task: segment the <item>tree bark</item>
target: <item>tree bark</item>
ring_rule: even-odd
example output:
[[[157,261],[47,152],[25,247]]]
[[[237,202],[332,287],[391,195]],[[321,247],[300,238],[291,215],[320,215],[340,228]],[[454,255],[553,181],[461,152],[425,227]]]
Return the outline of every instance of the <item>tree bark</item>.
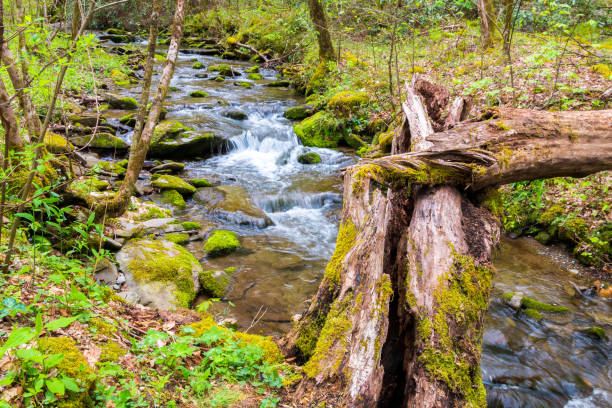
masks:
[[[159,14],[161,10],[161,0],[153,0],[153,8],[151,16],[149,37],[148,40],[147,57],[144,78],[137,112],[128,165],[125,177],[121,187],[113,199],[97,206],[95,210],[98,217],[100,217],[104,214],[109,217],[115,217],[121,215],[125,210],[129,204],[131,196],[134,192],[134,186],[142,169],[145,157],[149,147],[150,140],[146,147],[140,146],[143,142],[141,138],[149,99],[156,46],[159,28],[158,29]],[[175,65],[176,57],[175,55],[172,64]],[[159,119],[159,115],[155,119],[155,124]],[[178,43],[180,49],[180,37]],[[166,86],[166,89],[169,85],[169,80]]]
[[[311,19],[316,31],[319,49],[319,56],[320,62],[324,62],[333,61],[335,55],[328,27],[326,15],[322,4],[320,0],[307,0],[307,2]]]
[[[477,4],[481,23],[481,36],[483,48],[486,49],[492,47],[496,41],[497,31],[495,23],[495,17],[494,0],[477,0]]]
[[[463,123],[443,132],[433,133],[421,99],[417,97],[405,107],[407,126],[395,136],[404,139],[394,147],[409,146],[411,151],[375,160],[365,160],[346,170],[344,182],[344,205],[336,250],[326,269],[324,278],[308,310],[282,343],[283,350],[304,360],[305,377],[298,385],[292,398],[302,404],[326,399],[332,406],[363,407],[407,407],[486,406],[486,396],[480,375],[480,357],[483,317],[487,309],[494,271],[490,263],[492,250],[499,241],[499,221],[487,210],[471,200],[467,193],[518,180],[556,176],[575,176],[612,168],[611,111],[581,112],[536,112],[520,110],[501,110],[487,113],[480,122]],[[416,88],[408,91],[417,96]]]

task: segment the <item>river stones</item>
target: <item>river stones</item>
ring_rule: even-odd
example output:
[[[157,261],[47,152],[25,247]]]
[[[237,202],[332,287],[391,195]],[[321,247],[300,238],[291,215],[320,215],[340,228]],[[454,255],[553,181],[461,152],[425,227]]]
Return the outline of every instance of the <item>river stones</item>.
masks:
[[[311,104],[303,104],[305,105],[300,105],[292,107],[288,109],[284,112],[284,117],[291,120],[302,120],[308,117],[313,115],[316,111],[315,105]]]
[[[235,109],[231,109],[221,113],[224,115],[223,116],[236,120],[246,120],[248,117],[248,115],[242,111]]]
[[[204,64],[200,62],[195,62],[192,66],[193,69],[199,69],[197,70],[203,69],[205,68]]]
[[[233,86],[237,86],[242,87],[247,89],[251,89],[253,87],[253,83],[246,81],[235,81]]]
[[[297,159],[299,163],[304,164],[316,164],[321,162],[321,158],[318,153],[314,152],[307,152],[309,153],[304,153],[299,155]]]
[[[129,97],[125,97],[118,95],[110,93],[106,94],[106,98],[111,108],[115,109],[130,110],[137,110],[137,102],[135,98]]]
[[[206,207],[210,213],[216,217],[237,225],[245,225],[260,228],[264,228],[273,224],[272,220],[260,209],[254,205],[245,189],[243,187],[235,185],[224,185],[216,187],[201,189],[194,195],[194,199]]]
[[[152,173],[178,173],[184,170],[185,166],[185,164],[184,163],[174,162],[166,162],[168,163],[163,163],[154,167],[149,171]]]
[[[160,158],[190,158],[208,155],[221,149],[225,142],[225,139],[212,133],[199,133],[190,128],[186,127],[177,121],[166,121],[158,124],[154,132],[149,153],[152,156]]]
[[[204,98],[209,96],[207,92],[201,90],[197,90],[189,93],[189,96],[195,98]]]
[[[207,256],[214,258],[228,255],[235,251],[241,247],[237,234],[231,231],[223,230],[214,230],[206,241],[203,248]]]
[[[208,67],[208,71],[215,72],[217,72],[220,76],[229,77],[237,76],[240,74],[234,70],[230,65],[224,64],[215,64],[217,65],[212,65]]]
[[[153,186],[162,190],[174,190],[183,195],[188,195],[192,194],[196,192],[196,188],[183,180],[177,177],[169,175],[163,175],[152,181]]]
[[[237,268],[231,267],[224,270],[214,270],[204,271],[199,274],[199,280],[202,292],[210,297],[217,298],[225,298],[231,280],[231,276]]]
[[[81,147],[87,147],[97,149],[126,150],[128,147],[127,143],[122,139],[110,133],[104,132],[100,132],[90,135],[85,135],[73,137],[70,141],[75,145]]]
[[[260,71],[260,70],[259,66],[255,65],[250,68],[248,68],[245,72],[249,74],[254,73],[259,73]]]
[[[202,271],[202,267],[194,256],[179,245],[166,240],[155,240],[144,239],[130,241],[116,254],[116,259],[119,265],[119,269],[125,276],[125,291],[120,293],[121,297],[136,299],[141,304],[167,310],[176,307],[189,307],[200,287],[198,276]]]

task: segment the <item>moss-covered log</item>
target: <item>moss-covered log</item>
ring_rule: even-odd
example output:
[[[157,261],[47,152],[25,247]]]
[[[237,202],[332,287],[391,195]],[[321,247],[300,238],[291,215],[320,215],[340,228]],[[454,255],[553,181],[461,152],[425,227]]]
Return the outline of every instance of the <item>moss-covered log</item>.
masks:
[[[298,405],[304,406],[324,399],[333,406],[362,407],[430,407],[453,406],[486,407],[486,396],[480,373],[480,361],[483,317],[487,309],[494,271],[490,263],[492,251],[499,241],[500,230],[497,218],[472,198],[480,195],[471,192],[514,181],[555,176],[579,176],[612,167],[612,111],[555,113],[518,110],[491,111],[480,122],[462,123],[448,130],[434,134],[420,97],[428,97],[414,87],[404,108],[407,112],[404,124],[395,134],[394,151],[411,148],[410,152],[362,162],[346,170],[344,182],[344,206],[336,250],[326,270],[325,276],[307,311],[284,340],[283,349],[303,360],[305,376],[292,396]],[[428,111],[444,108],[426,102]],[[454,123],[439,120],[438,126],[451,127]],[[457,109],[456,117],[464,117],[463,108]]]

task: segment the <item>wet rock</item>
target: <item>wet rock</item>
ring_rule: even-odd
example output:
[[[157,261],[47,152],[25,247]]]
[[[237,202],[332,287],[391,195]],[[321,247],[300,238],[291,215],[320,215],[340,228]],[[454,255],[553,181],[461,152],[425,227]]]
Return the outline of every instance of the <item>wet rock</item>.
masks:
[[[201,289],[207,296],[215,298],[224,298],[230,283],[230,278],[236,268],[228,268],[222,271],[217,271],[211,270],[207,271],[203,271],[199,274],[199,278]]]
[[[184,170],[185,167],[184,163],[174,162],[168,162],[154,167],[149,171],[152,173],[162,173],[167,172],[174,173],[178,173]]]
[[[483,337],[483,345],[489,345],[501,347],[508,347],[507,340],[503,332],[497,329],[490,330],[485,330]]]
[[[261,74],[255,73],[251,73],[247,75],[247,79],[252,80],[263,80],[263,76]]]
[[[192,194],[196,192],[196,188],[183,180],[177,177],[169,175],[163,175],[156,179],[152,181],[152,185],[157,188],[164,190],[174,190],[183,195],[188,195]]]
[[[168,190],[163,190],[161,200],[162,203],[171,205],[179,209],[183,209],[186,208],[186,203],[182,195],[174,189]]]
[[[167,121],[161,123],[157,126],[153,136],[150,150],[150,154],[155,157],[164,158],[189,158],[210,155],[211,153],[218,152],[226,141],[221,137],[211,133],[202,133],[196,132],[177,121]]]
[[[81,126],[90,127],[103,126],[108,125],[108,121],[104,117],[96,115],[85,115],[75,114],[67,117],[67,120],[71,123],[76,126],[81,125]]]
[[[197,188],[201,188],[210,187],[212,186],[210,182],[206,179],[192,179],[187,181],[192,185]]]
[[[203,64],[200,62],[195,62],[192,67],[194,69],[203,69],[205,68],[204,64]]]
[[[511,307],[516,310],[520,310],[524,296],[525,295],[521,292],[509,292],[505,294],[504,294],[503,298],[504,302],[505,303]]]
[[[223,230],[216,230],[210,235],[204,244],[204,250],[209,257],[219,257],[228,255],[242,247],[238,239],[237,234],[231,231]]]
[[[193,231],[198,230],[202,227],[201,226],[198,222],[185,221],[187,222],[182,222],[181,225],[185,231]]]
[[[304,164],[316,164],[321,162],[321,160],[320,155],[315,152],[307,152],[309,153],[304,153],[299,155],[297,159],[299,163]]]
[[[97,149],[126,150],[128,147],[127,143],[122,139],[112,134],[104,132],[96,133],[97,134],[72,137],[71,142],[75,145],[81,147],[87,147]]]
[[[540,231],[534,238],[534,239],[542,244],[546,245],[547,244],[552,240],[552,237],[545,231]]]
[[[181,233],[175,232],[177,233],[169,233],[164,236],[164,239],[171,242],[181,245],[187,244],[189,241],[189,234],[185,233]]]
[[[295,106],[288,109],[284,112],[284,117],[291,120],[302,120],[313,115],[316,111],[315,105],[311,104],[305,104],[303,105]]]
[[[216,72],[221,76],[228,77],[232,77],[237,76],[240,74],[234,70],[230,65],[224,64],[215,64],[217,65],[212,65],[208,67],[208,71],[215,72]]]
[[[207,92],[201,90],[198,90],[190,92],[189,96],[195,98],[204,98],[209,96]]]
[[[217,82],[225,82],[225,77],[221,75],[218,76],[213,79],[213,80]]]
[[[98,261],[94,272],[95,278],[98,282],[103,282],[107,285],[111,284],[117,280],[118,276],[118,270],[115,264],[107,259],[103,258]]]
[[[124,296],[139,298],[139,303],[144,305],[168,310],[177,306],[182,307],[190,307],[200,286],[198,276],[202,271],[202,267],[193,255],[177,244],[163,240],[143,240],[131,240],[116,256],[120,271],[125,274],[127,292]]]
[[[202,48],[198,49],[183,49],[180,51],[186,54],[200,55],[207,56],[215,56],[219,54],[219,50],[215,48]]]
[[[204,79],[208,78],[208,74],[204,73],[199,73],[195,74],[195,77],[200,79]]]
[[[260,71],[260,70],[259,66],[255,65],[245,71],[245,72],[250,74],[251,73],[259,73]]]
[[[594,326],[585,330],[584,333],[590,337],[594,338],[594,339],[602,341],[607,339],[607,337],[606,333],[604,329],[598,326]]]
[[[210,213],[219,218],[233,223],[239,225],[246,225],[260,228],[264,228],[273,224],[267,215],[260,209],[253,204],[247,192],[243,187],[234,185],[224,185],[216,187],[201,189],[194,195],[194,199],[200,202]]]
[[[111,108],[115,109],[130,110],[137,110],[137,102],[135,98],[129,97],[124,97],[119,95],[113,94],[106,94],[106,98]]]
[[[151,194],[154,190],[149,181],[141,180],[139,180],[135,182],[135,187],[136,193],[140,196]]]
[[[233,86],[237,86],[242,87],[247,89],[251,89],[253,87],[253,83],[246,81],[235,81]]]
[[[266,84],[265,86],[270,87],[288,87],[291,85],[290,81],[286,80],[278,80]]]
[[[247,114],[239,110],[230,110],[223,112],[223,116],[236,120],[245,120],[249,117],[248,116]]]

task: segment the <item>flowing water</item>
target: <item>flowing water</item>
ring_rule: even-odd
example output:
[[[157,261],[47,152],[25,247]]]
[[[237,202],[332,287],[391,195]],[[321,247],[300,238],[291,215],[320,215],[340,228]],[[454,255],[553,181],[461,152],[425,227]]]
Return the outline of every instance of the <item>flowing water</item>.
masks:
[[[176,119],[201,131],[210,130],[227,138],[227,147],[211,158],[186,162],[185,176],[192,178],[207,178],[215,184],[241,186],[243,204],[249,201],[264,212],[273,224],[265,228],[237,223],[235,218],[212,215],[199,201],[189,199],[187,209],[174,213],[181,220],[198,221],[211,227],[233,230],[240,236],[244,249],[235,255],[207,260],[202,250],[202,242],[191,243],[186,247],[199,258],[207,271],[236,267],[227,297],[235,306],[227,308],[229,316],[236,318],[241,328],[250,327],[257,315],[259,320],[251,331],[267,334],[282,334],[289,328],[291,316],[304,310],[308,300],[315,292],[334,247],[341,206],[342,184],[339,169],[356,162],[354,155],[327,149],[310,149],[320,154],[322,163],[314,165],[301,165],[296,157],[306,150],[298,141],[292,130],[292,123],[281,116],[285,109],[301,101],[288,90],[263,86],[275,77],[275,71],[263,69],[264,81],[257,81],[251,90],[233,85],[236,80],[244,81],[249,64],[181,53],[172,86],[178,89],[171,93],[166,105],[169,110],[168,119]],[[580,331],[594,325],[603,326],[610,337],[612,324],[610,303],[604,299],[576,297],[568,280],[581,284],[580,280],[534,244],[524,240],[504,241],[495,263],[498,269],[484,335],[482,371],[491,407],[609,407],[612,396],[612,367],[610,363],[610,341],[595,341]],[[518,290],[542,300],[560,303],[573,309],[570,314],[536,322],[517,314],[500,300],[504,292]],[[207,72],[191,68],[195,59],[205,64],[228,63],[241,72],[241,76],[221,82],[195,77]],[[224,117],[229,108],[241,110],[249,116],[243,122]],[[209,98],[195,99],[188,96],[189,92],[202,89],[209,93]],[[121,92],[136,97],[140,89],[135,87]]]

